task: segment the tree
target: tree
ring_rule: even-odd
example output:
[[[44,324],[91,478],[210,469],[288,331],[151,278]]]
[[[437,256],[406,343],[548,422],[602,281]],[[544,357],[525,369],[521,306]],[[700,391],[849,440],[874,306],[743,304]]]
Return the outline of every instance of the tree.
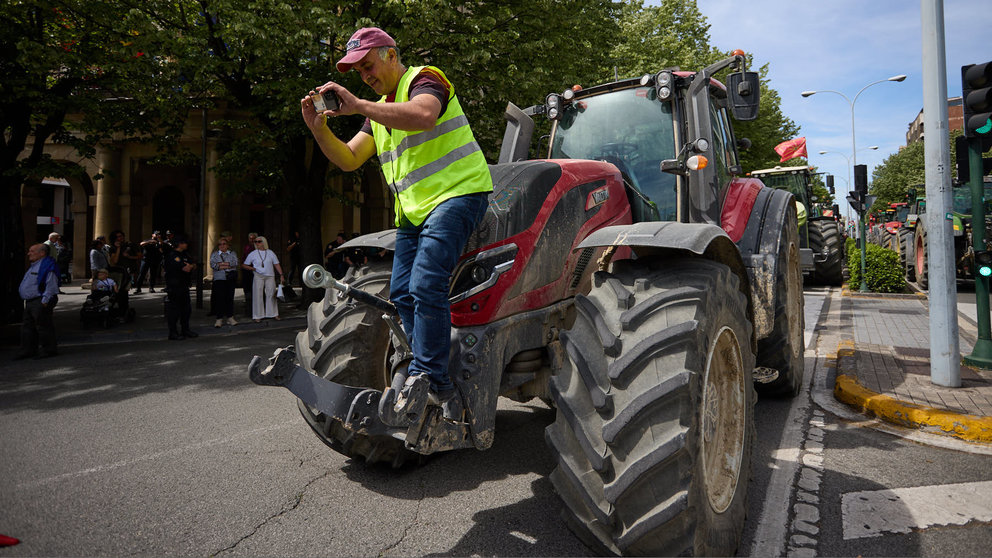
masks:
[[[16,289],[24,267],[24,236],[19,195],[23,184],[37,184],[45,176],[61,177],[80,170],[58,165],[43,151],[48,140],[74,147],[81,157],[94,157],[96,144],[112,138],[141,141],[167,141],[181,129],[184,99],[171,65],[148,53],[162,40],[161,31],[123,2],[115,0],[94,3],[84,0],[47,1],[43,0],[6,0],[0,14],[0,124],[0,205],[4,212],[0,221],[0,266],[4,267],[0,320],[5,323],[19,319],[21,306]]]
[[[621,35],[614,60],[621,76],[633,76],[656,72],[667,67],[679,67],[684,70],[695,71],[729,56],[731,52],[722,52],[710,45],[709,25],[694,0],[663,0],[659,6],[644,7],[640,0],[624,2],[621,19]],[[751,140],[751,147],[740,152],[743,169],[748,171],[772,167],[778,164],[778,156],[774,151],[775,145],[799,135],[800,128],[782,113],[780,95],[770,87],[768,77],[762,77],[760,91],[761,106],[758,119],[748,122],[734,122],[735,134],[738,139],[746,137]],[[767,76],[769,65],[765,64],[757,70],[760,76]],[[749,63],[753,56],[747,55]]]
[[[924,142],[920,141],[911,143],[904,148],[890,155],[878,166],[873,169],[870,193],[878,197],[869,212],[888,207],[889,203],[905,201],[907,189],[925,182]]]
[[[309,90],[332,79],[359,95],[372,99],[372,92],[352,73],[341,75],[333,68],[350,36],[357,28],[376,25],[390,32],[397,41],[403,62],[408,66],[432,64],[447,72],[488,158],[495,159],[504,126],[502,115],[508,100],[538,101],[550,88],[573,82],[602,67],[610,49],[609,40],[616,35],[615,6],[610,0],[500,2],[473,1],[454,4],[437,0],[379,3],[363,2],[287,3],[280,0],[260,0],[249,5],[231,0],[180,0],[179,4],[158,0],[141,9],[176,38],[166,47],[170,58],[184,61],[188,79],[203,91],[201,102],[224,103],[244,113],[245,120],[219,122],[229,128],[230,148],[218,161],[218,172],[232,178],[241,190],[274,192],[275,198],[285,200],[300,230],[304,264],[321,261],[320,210],[330,176],[340,174],[318,150],[300,117],[299,99]],[[347,141],[361,126],[362,118],[335,118],[328,122],[335,134]],[[347,174],[346,180],[363,181],[362,173]]]

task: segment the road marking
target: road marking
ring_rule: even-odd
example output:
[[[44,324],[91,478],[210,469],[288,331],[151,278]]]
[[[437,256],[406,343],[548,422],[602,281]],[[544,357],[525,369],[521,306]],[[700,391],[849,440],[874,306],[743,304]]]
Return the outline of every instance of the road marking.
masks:
[[[963,525],[973,521],[992,522],[992,481],[937,485],[845,493],[842,497],[843,535],[844,540],[881,536],[886,533],[909,533],[916,529],[924,529],[932,526]]]
[[[821,359],[817,358],[815,344],[811,344],[815,327],[823,310],[828,295],[806,297],[806,302],[816,299],[813,307],[806,306],[806,320],[804,363],[805,371],[801,393],[793,399],[783,430],[779,448],[772,452],[771,475],[755,532],[750,556],[784,556],[788,531],[790,507],[781,503],[791,501],[795,487],[793,483],[800,466],[801,448],[805,439],[806,415],[811,405],[810,386]]]
[[[190,445],[150,454],[109,464],[105,464],[82,470],[22,483],[16,486],[17,490],[34,488],[57,482],[112,470],[133,465],[139,463],[179,454],[189,451],[228,443],[245,438],[249,438],[265,432],[276,430],[299,424],[299,420],[293,420],[243,432],[237,435],[205,441]]]

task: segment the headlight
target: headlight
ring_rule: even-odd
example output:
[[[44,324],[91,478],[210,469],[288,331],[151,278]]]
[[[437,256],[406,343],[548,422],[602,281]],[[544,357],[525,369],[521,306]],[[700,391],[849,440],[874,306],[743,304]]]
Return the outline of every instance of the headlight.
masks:
[[[459,263],[454,273],[449,296],[451,303],[459,302],[495,285],[501,275],[513,267],[518,246],[512,243],[480,252],[473,257]]]

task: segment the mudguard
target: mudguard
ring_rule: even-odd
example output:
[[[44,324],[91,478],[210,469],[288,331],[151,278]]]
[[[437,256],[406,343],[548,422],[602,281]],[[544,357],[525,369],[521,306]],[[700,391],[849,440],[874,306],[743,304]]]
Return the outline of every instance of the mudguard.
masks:
[[[396,229],[391,229],[367,234],[349,240],[342,244],[339,248],[347,249],[354,248],[365,248],[369,247],[385,249],[391,251],[395,251],[395,241]]]
[[[753,322],[757,339],[762,339],[770,335],[774,327],[775,297],[774,288],[778,270],[777,256],[781,239],[781,225],[788,209],[794,198],[792,194],[784,190],[762,187],[755,191],[754,201],[749,208],[739,207],[740,212],[747,211],[746,225],[736,242],[748,274],[755,314]]]
[[[752,318],[754,311],[749,274],[738,248],[726,231],[716,225],[700,223],[662,222],[642,222],[629,225],[620,225],[601,228],[588,236],[577,246],[575,250],[609,246],[630,248],[636,257],[661,256],[675,252],[690,253],[725,264],[738,276],[740,289],[748,299],[748,318]],[[751,342],[756,343],[756,336]]]

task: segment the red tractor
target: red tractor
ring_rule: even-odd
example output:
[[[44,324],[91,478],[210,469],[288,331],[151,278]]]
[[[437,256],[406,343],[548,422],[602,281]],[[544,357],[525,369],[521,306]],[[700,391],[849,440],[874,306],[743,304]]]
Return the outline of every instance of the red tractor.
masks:
[[[735,138],[730,118],[753,119],[758,114],[758,74],[744,71],[744,55],[736,54],[695,73],[666,69],[652,75],[548,95],[544,104],[521,110],[510,103],[499,163],[491,167],[495,188],[487,215],[473,236],[451,279],[452,321],[450,368],[462,408],[453,416],[426,402],[414,412],[398,414],[395,402],[410,358],[407,344],[389,301],[390,258],[352,269],[340,283],[316,265],[304,271],[308,285],[328,287],[324,300],[309,307],[308,328],[297,336],[294,348],[278,349],[267,366],[255,356],[249,374],[257,384],[283,386],[298,396],[303,417],[326,444],[347,456],[399,465],[432,453],[463,448],[487,449],[493,444],[498,396],[524,401],[539,398],[557,410],[556,420],[546,428],[546,439],[558,462],[550,478],[562,499],[569,524],[590,547],[618,554],[677,555],[733,555],[743,528],[755,425],[753,413],[755,390],[792,396],[800,391],[804,375],[803,300],[796,208],[791,194],[742,177],[738,148],[750,142]],[[547,159],[529,160],[535,115],[551,120]],[[392,249],[393,231],[353,239],[348,245]],[[731,67],[726,87],[712,76]]]

